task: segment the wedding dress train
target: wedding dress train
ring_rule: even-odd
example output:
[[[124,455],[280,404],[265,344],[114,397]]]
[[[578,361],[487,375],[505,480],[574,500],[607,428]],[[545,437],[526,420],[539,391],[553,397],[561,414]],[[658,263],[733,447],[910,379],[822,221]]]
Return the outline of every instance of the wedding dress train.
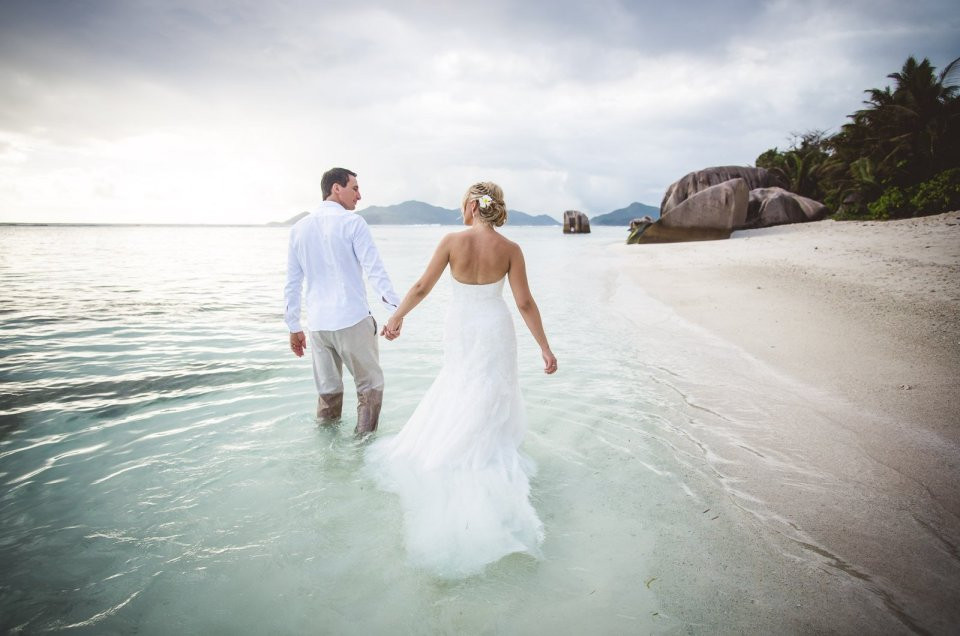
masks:
[[[444,357],[441,371],[400,433],[375,440],[366,450],[365,465],[381,488],[398,494],[404,514],[406,548],[411,563],[447,577],[460,577],[478,573],[487,565],[513,552],[525,552],[539,558],[544,528],[529,500],[529,479],[535,464],[518,450],[527,426],[518,380],[516,337],[513,322],[503,298],[504,279],[484,286],[464,284],[451,277],[452,296],[444,331]]]

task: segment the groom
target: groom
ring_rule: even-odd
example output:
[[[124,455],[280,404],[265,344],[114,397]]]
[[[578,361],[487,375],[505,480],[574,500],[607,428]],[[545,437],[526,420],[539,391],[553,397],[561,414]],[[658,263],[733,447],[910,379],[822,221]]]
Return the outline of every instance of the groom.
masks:
[[[395,310],[400,301],[385,270],[365,220],[352,212],[361,197],[355,173],[343,168],[334,168],[324,173],[321,182],[323,201],[318,208],[297,222],[290,231],[287,272],[285,320],[290,332],[290,348],[297,357],[302,357],[309,337],[312,353],[313,373],[319,395],[317,417],[328,424],[341,416],[343,397],[342,364],[346,365],[355,381],[358,397],[356,435],[376,431],[381,408],[384,382],[378,354],[377,327],[367,302],[363,274],[389,310]],[[307,337],[301,326],[301,295],[304,278],[306,282]]]

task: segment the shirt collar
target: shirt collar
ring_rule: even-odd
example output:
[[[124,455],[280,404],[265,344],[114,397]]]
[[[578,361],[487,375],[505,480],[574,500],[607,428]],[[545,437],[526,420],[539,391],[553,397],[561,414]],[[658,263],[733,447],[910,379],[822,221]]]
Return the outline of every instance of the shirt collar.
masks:
[[[323,212],[348,212],[342,205],[337,202],[325,200],[320,203],[316,211]]]

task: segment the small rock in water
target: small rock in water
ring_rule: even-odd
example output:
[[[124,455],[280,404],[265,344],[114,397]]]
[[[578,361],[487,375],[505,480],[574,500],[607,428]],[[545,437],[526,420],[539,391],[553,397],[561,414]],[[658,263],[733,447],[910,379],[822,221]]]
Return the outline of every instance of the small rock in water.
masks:
[[[902,390],[911,390],[913,387],[910,385],[906,384],[902,384],[899,388]]]

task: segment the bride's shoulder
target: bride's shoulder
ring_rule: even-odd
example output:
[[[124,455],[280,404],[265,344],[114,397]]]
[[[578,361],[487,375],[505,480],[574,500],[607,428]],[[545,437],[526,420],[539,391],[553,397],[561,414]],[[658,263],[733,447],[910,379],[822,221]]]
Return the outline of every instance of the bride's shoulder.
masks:
[[[513,252],[522,252],[521,248],[519,244],[506,238],[501,235],[499,235],[502,240],[502,244],[508,249]]]
[[[465,238],[463,231],[458,231],[444,234],[437,245],[437,249],[446,251],[457,250],[458,246],[462,245]]]
[[[449,245],[460,241],[464,239],[465,235],[465,231],[461,230],[447,233],[440,239],[440,243]]]

